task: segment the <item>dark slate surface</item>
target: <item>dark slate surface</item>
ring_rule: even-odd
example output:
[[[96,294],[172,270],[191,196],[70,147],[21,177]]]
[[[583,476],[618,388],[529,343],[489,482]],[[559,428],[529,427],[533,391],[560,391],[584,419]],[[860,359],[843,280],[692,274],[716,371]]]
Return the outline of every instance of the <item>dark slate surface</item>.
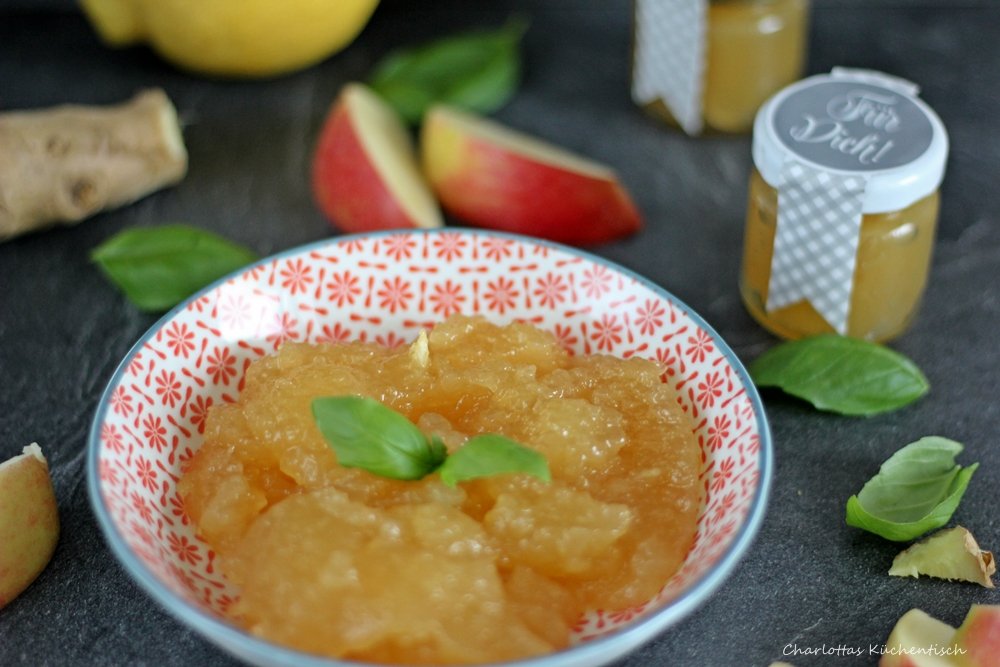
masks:
[[[214,230],[267,254],[332,234],[313,204],[307,186],[308,159],[324,112],[343,82],[363,77],[387,49],[471,26],[500,24],[515,4],[533,19],[525,44],[526,78],[518,95],[498,118],[615,166],[649,222],[635,238],[597,248],[596,252],[651,278],[691,305],[748,361],[775,342],[744,313],[736,288],[749,157],[748,137],[690,140],[654,123],[633,107],[628,98],[629,5],[626,1],[470,2],[385,2],[359,40],[343,53],[306,72],[264,82],[209,81],[175,71],[142,48],[116,52],[105,49],[68,2],[3,2],[0,6],[0,111],[66,102],[107,103],[122,100],[143,86],[162,85],[175,102],[185,122],[192,168],[182,185],[70,229],[55,230],[0,244],[0,458],[7,458],[35,439],[49,452],[64,530],[55,557],[36,583],[0,613],[0,665],[229,665],[235,662],[164,614],[125,574],[108,551],[92,516],[85,490],[85,438],[96,402],[118,360],[156,318],[135,311],[88,265],[87,251],[120,229],[181,220]],[[962,461],[982,463],[954,520],[971,527],[986,547],[1000,548],[1000,526],[994,507],[1000,476],[1000,408],[996,399],[1000,366],[1000,186],[1000,4],[990,1],[952,3],[825,0],[814,11],[810,72],[841,65],[877,68],[914,80],[949,128],[953,142],[932,276],[921,315],[910,332],[893,344],[922,366],[934,386],[926,400],[893,414],[864,420],[815,414],[797,402],[766,394],[778,462],[769,512],[755,545],[724,585],[702,608],[619,665],[766,665],[793,648],[823,655],[785,656],[798,665],[875,665],[876,657],[844,654],[882,644],[895,620],[914,605],[957,625],[972,602],[1000,604],[998,593],[974,586],[885,576],[897,546],[843,525],[843,504],[895,449],[926,434],[941,434],[967,443]]]

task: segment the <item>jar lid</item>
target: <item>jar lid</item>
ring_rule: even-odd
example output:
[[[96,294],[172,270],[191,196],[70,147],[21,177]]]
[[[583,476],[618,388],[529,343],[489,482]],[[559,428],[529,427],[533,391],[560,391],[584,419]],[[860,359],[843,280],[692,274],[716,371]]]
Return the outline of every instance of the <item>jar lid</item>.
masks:
[[[934,111],[918,97],[918,87],[910,82],[875,71],[835,68],[831,73],[809,77],[787,87],[768,100],[759,110],[755,120],[752,150],[754,163],[764,180],[773,187],[780,187],[785,163],[791,159],[817,169],[838,175],[861,175],[867,182],[862,207],[862,213],[878,213],[903,209],[937,190],[943,178],[948,154],[948,136],[943,124]]]

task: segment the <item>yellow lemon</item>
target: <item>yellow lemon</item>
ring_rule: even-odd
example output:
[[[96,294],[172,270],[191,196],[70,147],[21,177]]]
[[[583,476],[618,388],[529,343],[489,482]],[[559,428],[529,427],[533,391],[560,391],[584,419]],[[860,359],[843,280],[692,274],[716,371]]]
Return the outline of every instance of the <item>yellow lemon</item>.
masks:
[[[111,46],[123,46],[146,41],[163,57],[181,67],[205,74],[248,77],[278,75],[309,66],[346,47],[365,26],[379,0],[81,0],[82,7],[102,39]]]

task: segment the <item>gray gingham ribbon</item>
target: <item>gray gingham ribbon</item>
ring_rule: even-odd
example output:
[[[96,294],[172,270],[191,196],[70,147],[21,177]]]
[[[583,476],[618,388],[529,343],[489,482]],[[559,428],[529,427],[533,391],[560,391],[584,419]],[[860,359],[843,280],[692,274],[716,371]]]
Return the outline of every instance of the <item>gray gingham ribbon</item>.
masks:
[[[705,42],[708,0],[635,0],[635,46],[632,94],[635,101],[643,106],[660,98],[685,132],[694,136],[702,131],[702,97],[705,62]]]
[[[863,174],[839,175],[805,165],[795,160],[789,160],[783,165],[782,183],[779,187],[778,212],[766,310],[772,311],[805,299],[809,301],[818,313],[840,334],[845,334],[847,329],[861,223],[863,199],[868,180]]]

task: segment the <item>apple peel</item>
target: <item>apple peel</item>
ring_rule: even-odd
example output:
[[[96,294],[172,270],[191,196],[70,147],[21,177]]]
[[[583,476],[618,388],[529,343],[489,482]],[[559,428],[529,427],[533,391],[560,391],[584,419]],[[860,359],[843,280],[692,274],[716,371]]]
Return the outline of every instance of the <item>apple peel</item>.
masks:
[[[972,533],[962,526],[952,528],[939,531],[909,547],[896,556],[889,571],[890,576],[915,577],[922,575],[943,579],[977,583],[988,588],[995,588],[991,577],[997,571],[992,552],[981,550]]]
[[[954,664],[950,659],[957,651],[953,641],[956,629],[952,626],[932,617],[922,610],[914,608],[905,613],[894,626],[886,642],[879,663],[879,667],[950,667]]]
[[[31,584],[47,565],[55,549],[59,534],[58,510],[47,463],[37,442],[23,448],[23,453],[0,464],[0,610]]]
[[[1000,653],[1000,606],[994,605],[973,604],[953,638],[956,649],[953,664],[957,667],[996,667],[997,657]]]
[[[919,609],[911,609],[898,620],[884,646],[878,667],[995,667],[1000,650],[1000,605],[973,604],[962,623],[957,629],[927,614]]]

